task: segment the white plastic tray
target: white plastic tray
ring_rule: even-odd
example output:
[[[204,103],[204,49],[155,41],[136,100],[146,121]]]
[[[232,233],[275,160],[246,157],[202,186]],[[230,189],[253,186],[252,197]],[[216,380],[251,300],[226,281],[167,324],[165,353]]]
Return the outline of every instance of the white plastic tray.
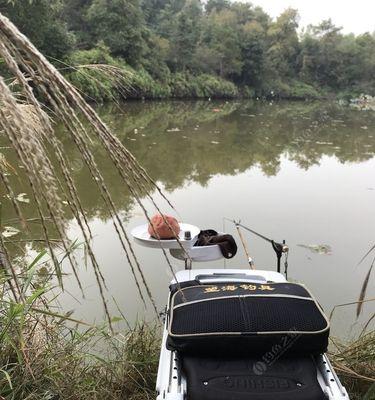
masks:
[[[180,245],[176,239],[159,240],[152,237],[150,235],[148,232],[148,223],[140,226],[135,227],[131,232],[131,234],[134,238],[137,243],[145,247],[154,248],[177,249],[181,249]],[[184,223],[179,223],[181,230],[179,235],[179,239],[182,245],[187,248],[192,247],[196,241],[198,235],[201,229],[193,225]],[[186,231],[190,231],[191,235],[191,240],[185,240],[184,237]]]
[[[186,250],[190,257],[192,261],[198,262],[202,262],[218,260],[223,258],[219,245],[210,245],[208,246],[199,246],[188,248]],[[180,248],[175,249],[170,249],[170,253],[174,258],[182,260],[186,259],[186,253]]]

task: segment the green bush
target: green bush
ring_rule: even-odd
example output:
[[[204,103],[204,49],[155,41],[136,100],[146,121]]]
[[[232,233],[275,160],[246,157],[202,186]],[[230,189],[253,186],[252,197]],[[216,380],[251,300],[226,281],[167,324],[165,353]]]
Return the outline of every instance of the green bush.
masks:
[[[68,63],[71,67],[67,71],[66,76],[71,83],[84,95],[87,100],[93,100],[101,102],[114,100],[120,98],[120,91],[114,78],[109,76],[98,69],[83,67],[84,66],[100,64],[113,66],[121,68],[123,66],[109,54],[109,49],[103,44],[99,44],[96,48],[88,50],[79,50],[72,53],[69,58]],[[125,69],[123,73],[128,73]]]
[[[251,99],[262,96],[261,95],[261,93],[257,93],[257,91],[253,88],[249,86],[244,86],[240,88],[241,97],[246,98],[251,98]]]
[[[170,81],[172,97],[179,98],[236,98],[239,94],[238,89],[233,83],[212,75],[206,74],[201,74],[196,76],[186,73],[176,73],[171,76],[171,81]]]
[[[269,98],[296,99],[296,100],[311,99],[316,99],[322,97],[322,92],[317,90],[315,87],[300,81],[296,80],[287,81],[275,80],[268,83],[263,86],[263,96]]]
[[[131,98],[143,98],[154,99],[167,98],[171,96],[170,88],[167,84],[155,80],[151,76],[146,70],[140,69],[137,71],[133,69],[130,69],[131,76],[130,77],[129,88],[128,93],[126,97]]]

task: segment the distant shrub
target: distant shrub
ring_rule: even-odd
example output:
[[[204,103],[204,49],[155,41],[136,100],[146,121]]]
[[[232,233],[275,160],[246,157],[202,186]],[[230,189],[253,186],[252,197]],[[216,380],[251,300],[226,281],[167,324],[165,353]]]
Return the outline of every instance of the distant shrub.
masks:
[[[322,97],[322,92],[317,90],[316,88],[311,85],[305,83],[297,80],[285,81],[275,80],[264,85],[263,90],[263,96],[269,98],[275,98],[298,99],[314,99]]]
[[[261,94],[259,93],[257,93],[256,89],[253,88],[248,86],[244,86],[240,88],[241,97],[246,98],[255,98],[259,96],[260,98]]]
[[[135,70],[127,65],[123,60],[116,59],[111,56],[108,48],[104,44],[100,44],[95,49],[76,51],[71,54],[68,63],[73,67],[65,74],[72,84],[89,100],[93,100],[101,102],[124,98],[165,98],[171,96],[169,86],[162,82],[155,81],[147,71],[143,69]],[[81,67],[89,65],[108,65],[118,68],[118,76],[112,76],[107,74],[100,69]],[[120,78],[122,73],[123,79]]]
[[[179,98],[236,98],[239,94],[238,89],[233,83],[213,75],[206,74],[194,75],[186,73],[177,73],[171,75],[171,80],[170,82],[172,97]]]
[[[163,83],[159,82],[152,78],[150,74],[146,70],[142,69],[137,70],[130,69],[131,74],[130,81],[130,85],[127,97],[132,98],[145,98],[154,99],[167,98],[171,96],[171,92],[168,84]]]
[[[101,102],[117,99],[120,97],[120,92],[115,79],[109,76],[98,69],[91,69],[83,66],[102,64],[100,65],[108,65],[120,68],[122,67],[121,63],[116,60],[110,55],[109,50],[104,44],[99,44],[96,48],[88,50],[79,50],[72,53],[67,62],[71,67],[67,70],[66,75],[70,82],[84,95],[87,100],[93,100]]]

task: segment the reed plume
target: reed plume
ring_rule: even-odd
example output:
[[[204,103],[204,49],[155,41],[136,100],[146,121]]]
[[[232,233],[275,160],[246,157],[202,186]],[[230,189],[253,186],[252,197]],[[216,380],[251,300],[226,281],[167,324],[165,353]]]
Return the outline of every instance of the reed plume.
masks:
[[[70,241],[66,234],[62,204],[66,201],[81,230],[94,271],[97,283],[103,302],[106,315],[110,320],[105,294],[105,281],[91,245],[91,232],[85,212],[80,202],[68,159],[65,155],[61,144],[54,131],[50,115],[54,116],[64,124],[67,132],[78,149],[102,198],[108,209],[116,232],[129,265],[142,300],[146,304],[144,289],[156,312],[156,306],[137,257],[118,211],[111,196],[109,189],[90,148],[91,137],[98,138],[112,161],[123,182],[142,209],[146,217],[150,222],[150,217],[142,201],[145,196],[149,199],[157,211],[162,212],[152,195],[156,190],[167,203],[167,206],[174,208],[157,185],[134,157],[113,134],[83,97],[8,19],[0,13],[0,55],[4,60],[12,79],[11,88],[5,82],[4,78],[0,77],[0,128],[7,136],[25,170],[42,225],[45,240],[52,257],[60,284],[63,286],[62,274],[50,238],[51,226],[46,221],[46,216],[52,223],[53,228],[67,253],[74,273],[80,286],[77,268],[77,263],[69,250]],[[115,79],[122,85],[126,85],[126,77],[120,75],[119,70],[100,65],[95,67],[91,66],[80,66],[104,71]],[[20,219],[24,220],[17,204],[12,202]],[[0,175],[12,198],[11,188],[2,175]],[[52,167],[52,158],[57,159],[58,171]],[[166,252],[163,252],[174,276],[174,271]],[[48,216],[44,215],[43,209],[47,209]],[[44,111],[46,107],[50,110],[48,114]]]

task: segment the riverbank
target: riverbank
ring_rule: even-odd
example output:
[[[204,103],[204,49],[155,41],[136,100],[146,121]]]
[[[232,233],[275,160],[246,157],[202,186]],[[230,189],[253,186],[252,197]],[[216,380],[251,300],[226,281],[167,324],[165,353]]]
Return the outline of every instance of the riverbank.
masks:
[[[21,289],[28,293],[23,304],[17,303],[3,296],[7,293],[5,281],[2,281],[3,297],[1,298],[2,308],[0,323],[2,327],[0,361],[1,365],[0,384],[0,398],[16,400],[45,398],[63,400],[73,399],[82,400],[102,399],[113,400],[140,400],[153,399],[157,396],[154,391],[158,361],[161,331],[159,324],[149,324],[141,323],[124,331],[112,333],[108,325],[91,326],[82,321],[76,321],[72,315],[60,315],[46,295],[48,291],[47,280],[36,289],[37,275],[30,276],[22,281]],[[373,332],[363,335],[353,343],[339,346],[335,344],[331,357],[335,367],[348,390],[352,400],[366,399],[370,400],[374,391],[373,362],[373,354],[375,343],[375,336]],[[114,325],[120,318],[112,318]]]
[[[157,77],[153,77],[144,69],[135,69],[125,64],[123,60],[112,57],[107,48],[103,46],[88,50],[76,51],[70,57],[67,64],[69,66],[63,69],[65,75],[85,97],[89,101],[94,101],[102,103],[116,100],[133,99],[244,99],[278,99],[301,100],[343,98],[347,99],[360,95],[360,90],[352,89],[346,92],[335,93],[330,90],[315,87],[297,79],[275,80],[269,83],[264,83],[261,87],[239,86],[228,80],[215,75],[205,73],[195,74],[188,71],[172,73],[167,69]]]

